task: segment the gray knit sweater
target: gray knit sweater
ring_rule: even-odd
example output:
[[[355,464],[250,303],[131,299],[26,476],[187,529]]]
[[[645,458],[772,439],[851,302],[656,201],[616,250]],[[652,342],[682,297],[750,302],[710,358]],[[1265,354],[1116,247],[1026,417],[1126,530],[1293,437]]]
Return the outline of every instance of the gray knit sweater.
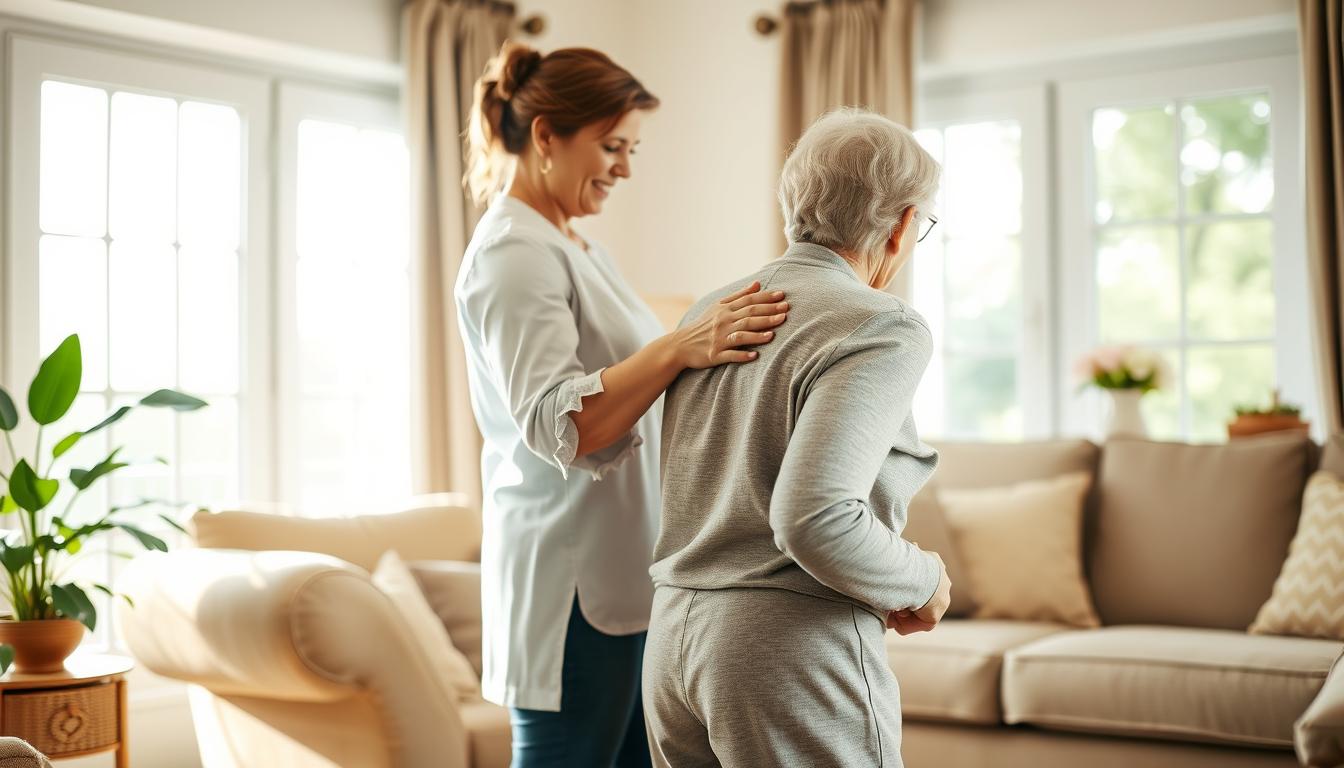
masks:
[[[766,290],[784,290],[791,306],[788,319],[754,362],[684,372],[667,392],[662,440],[663,519],[650,573],[655,584],[700,589],[748,587],[785,589],[818,597],[854,603],[884,618],[886,611],[923,606],[936,590],[940,571],[934,558],[901,538],[909,502],[936,469],[937,453],[919,440],[911,413],[912,397],[932,352],[932,337],[923,319],[902,301],[865,285],[841,256],[821,246],[796,243],[762,270],[702,298],[687,314],[688,319],[746,283],[759,279]]]

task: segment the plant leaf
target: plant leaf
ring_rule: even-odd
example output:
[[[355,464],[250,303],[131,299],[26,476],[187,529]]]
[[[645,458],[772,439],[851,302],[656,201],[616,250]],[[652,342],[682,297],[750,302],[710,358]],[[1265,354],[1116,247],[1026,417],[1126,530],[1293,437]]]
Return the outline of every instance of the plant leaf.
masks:
[[[59,481],[40,479],[24,459],[20,459],[14,469],[9,482],[9,493],[18,506],[31,512],[37,512],[46,506],[55,495],[59,487]]]
[[[160,389],[141,399],[140,404],[152,407],[168,407],[178,411],[193,411],[208,405],[204,400],[179,392],[167,389]]]
[[[0,676],[8,671],[14,660],[14,650],[12,646],[8,644],[0,644]]]
[[[73,433],[64,438],[53,447],[53,458],[58,458],[80,441],[83,437],[96,432],[118,421],[133,409],[129,404],[120,407],[98,424],[86,430]]]
[[[18,506],[11,497],[6,495],[7,496],[0,496],[0,515],[9,514],[18,510]]]
[[[82,375],[82,356],[78,334],[72,334],[65,339],[41,364],[28,392],[28,405],[30,413],[38,424],[45,425],[53,423],[65,415],[77,395]]]
[[[32,545],[16,546],[11,546],[0,540],[0,562],[8,573],[16,574],[26,567],[32,564],[34,551]]]
[[[133,525],[122,523],[112,523],[118,528],[135,537],[145,549],[166,552],[168,551],[167,544],[161,539]]]
[[[74,583],[62,585],[53,584],[51,588],[53,604],[57,611],[65,617],[81,621],[91,632],[95,629],[97,618],[96,609],[84,591]]]
[[[0,430],[7,431],[11,431],[17,426],[19,417],[17,409],[15,404],[8,392],[2,387],[0,387]]]
[[[52,452],[53,459],[59,458],[79,441],[85,433],[77,431],[62,439],[53,447]]]
[[[106,459],[88,470],[72,469],[70,473],[70,481],[80,490],[85,490],[97,479],[118,469],[126,467],[127,463],[115,462],[115,458],[120,449],[114,449]]]
[[[190,533],[181,524],[164,514],[159,514],[158,517],[171,527],[185,535],[190,536]]]

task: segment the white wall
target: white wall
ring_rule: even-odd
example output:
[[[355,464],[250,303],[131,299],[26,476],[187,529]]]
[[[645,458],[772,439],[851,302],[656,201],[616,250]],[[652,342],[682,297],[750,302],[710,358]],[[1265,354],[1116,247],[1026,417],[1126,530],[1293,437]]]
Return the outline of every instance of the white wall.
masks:
[[[923,8],[922,62],[928,66],[948,67],[991,62],[1001,65],[1005,59],[1029,58],[1059,50],[1076,50],[1113,40],[1154,34],[1196,26],[1249,20],[1296,12],[1297,0],[1128,0],[1122,3],[1092,0],[924,0]]]
[[[392,62],[399,58],[400,0],[71,0],[79,3],[266,38],[358,56]]]
[[[617,188],[603,214],[578,226],[606,244],[636,288],[649,293],[702,293],[747,273],[775,256],[779,218],[772,191],[782,152],[775,130],[779,93],[779,36],[761,38],[751,26],[758,13],[778,14],[780,3],[768,0],[526,0],[520,3],[520,14],[542,13],[550,23],[546,34],[529,42],[545,50],[573,44],[600,48],[629,69],[662,99],[662,107],[647,120],[633,178]],[[1295,12],[1296,0],[1131,0],[1122,4],[1102,0],[924,0],[920,57],[924,70],[960,71],[1066,56],[1097,47],[1213,25],[1243,23]]]

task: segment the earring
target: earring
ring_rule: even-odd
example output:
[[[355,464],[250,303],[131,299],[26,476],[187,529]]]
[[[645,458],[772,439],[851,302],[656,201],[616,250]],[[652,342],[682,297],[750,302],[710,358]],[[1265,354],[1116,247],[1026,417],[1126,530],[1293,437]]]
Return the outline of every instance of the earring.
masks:
[[[542,163],[540,167],[540,172],[544,175],[549,173],[552,169],[552,162],[549,156],[542,157]]]

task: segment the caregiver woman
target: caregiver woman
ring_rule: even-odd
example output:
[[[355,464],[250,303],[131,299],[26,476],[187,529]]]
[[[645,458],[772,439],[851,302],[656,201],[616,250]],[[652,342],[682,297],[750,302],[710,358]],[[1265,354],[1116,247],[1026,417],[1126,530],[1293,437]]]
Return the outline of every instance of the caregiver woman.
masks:
[[[595,50],[561,49],[544,56],[525,46],[507,43],[476,85],[468,139],[468,184],[477,201],[491,201],[464,256],[455,291],[460,329],[465,342],[473,412],[483,437],[483,695],[511,709],[514,767],[649,765],[639,684],[652,592],[648,571],[659,524],[660,396],[682,370],[754,360],[748,347],[768,343],[788,311],[782,293],[763,293],[752,283],[666,336],[656,317],[622,278],[607,251],[572,228],[572,219],[599,213],[617,181],[629,178],[642,118],[659,103],[631,74]]]

